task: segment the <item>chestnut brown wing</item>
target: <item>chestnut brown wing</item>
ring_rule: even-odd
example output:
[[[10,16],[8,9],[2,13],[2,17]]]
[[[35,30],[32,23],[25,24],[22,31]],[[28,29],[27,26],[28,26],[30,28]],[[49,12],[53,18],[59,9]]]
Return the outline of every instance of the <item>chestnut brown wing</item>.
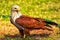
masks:
[[[20,17],[16,19],[16,23],[24,27],[25,28],[44,28],[45,24],[42,20],[38,21],[33,18],[25,17]]]

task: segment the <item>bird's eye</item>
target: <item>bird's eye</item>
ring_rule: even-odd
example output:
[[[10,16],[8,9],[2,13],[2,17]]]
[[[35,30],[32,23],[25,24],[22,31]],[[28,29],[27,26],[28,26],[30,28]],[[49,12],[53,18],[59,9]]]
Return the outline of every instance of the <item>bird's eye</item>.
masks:
[[[18,8],[13,8],[16,9]]]

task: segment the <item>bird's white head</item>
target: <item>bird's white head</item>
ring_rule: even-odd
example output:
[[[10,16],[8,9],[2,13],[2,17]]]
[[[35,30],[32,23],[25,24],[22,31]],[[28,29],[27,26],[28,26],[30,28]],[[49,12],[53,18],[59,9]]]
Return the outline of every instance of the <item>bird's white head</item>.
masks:
[[[21,8],[17,5],[13,5],[11,9],[11,17],[14,21],[19,17],[22,15],[19,11],[20,9]]]
[[[21,8],[17,5],[13,5],[11,9],[13,11],[19,11],[20,9]]]

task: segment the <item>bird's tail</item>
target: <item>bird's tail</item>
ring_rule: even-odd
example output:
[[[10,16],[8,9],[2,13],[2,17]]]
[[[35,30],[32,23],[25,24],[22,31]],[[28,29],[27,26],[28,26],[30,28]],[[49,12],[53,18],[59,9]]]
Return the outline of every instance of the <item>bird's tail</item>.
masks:
[[[60,28],[60,24],[54,22],[50,20],[46,20],[45,18],[45,21],[46,23],[51,25],[55,25]]]
[[[60,24],[56,25],[60,28]]]

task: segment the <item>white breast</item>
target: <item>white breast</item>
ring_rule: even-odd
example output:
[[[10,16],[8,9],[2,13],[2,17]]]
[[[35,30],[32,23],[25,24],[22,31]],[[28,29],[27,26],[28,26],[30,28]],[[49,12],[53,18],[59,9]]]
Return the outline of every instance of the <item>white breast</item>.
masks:
[[[13,21],[15,22],[15,20],[21,16],[23,15],[20,13],[15,12],[11,14],[12,16]]]
[[[13,23],[13,24],[17,25],[15,26],[24,30],[24,28],[16,23],[15,20],[21,16],[23,15],[21,13],[13,12],[11,14],[11,20]]]

